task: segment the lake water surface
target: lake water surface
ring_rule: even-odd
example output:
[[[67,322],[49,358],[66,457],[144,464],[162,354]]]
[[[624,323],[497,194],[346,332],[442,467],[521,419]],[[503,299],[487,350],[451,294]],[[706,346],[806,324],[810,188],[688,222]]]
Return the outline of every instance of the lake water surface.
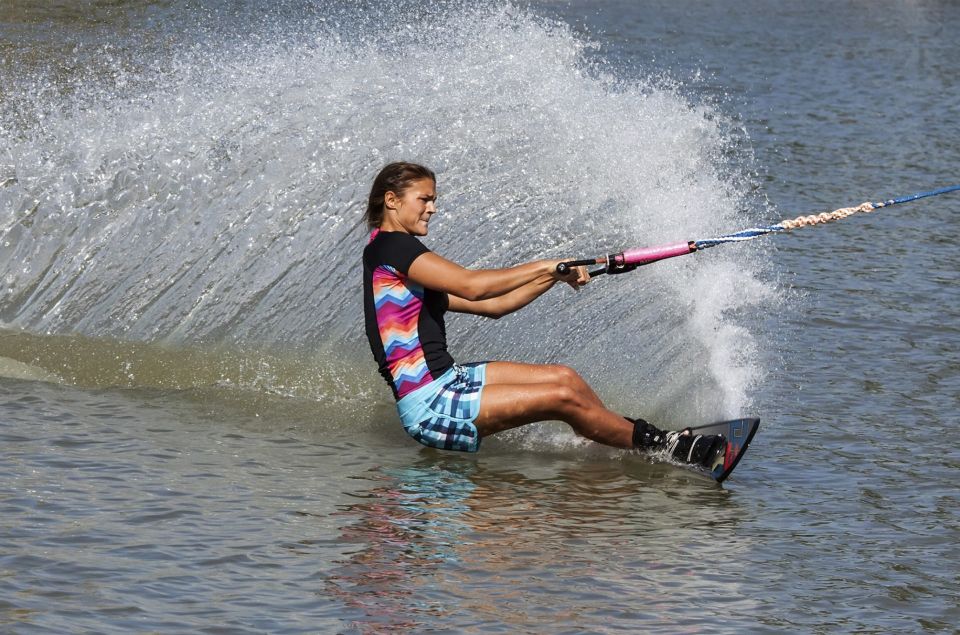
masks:
[[[12,0],[0,12],[0,632],[22,633],[955,632],[960,619],[960,451],[954,441],[960,408],[960,195],[949,194],[741,245],[727,245],[592,283],[579,293],[558,288],[521,313],[493,323],[458,315],[448,321],[455,358],[565,362],[581,371],[613,407],[672,427],[740,415],[762,417],[761,430],[734,476],[721,488],[677,468],[584,443],[561,424],[548,423],[490,438],[476,456],[424,450],[405,436],[362,336],[359,255],[366,236],[360,222],[368,185],[381,164],[400,157],[429,163],[439,171],[440,210],[426,244],[467,266],[501,266],[537,257],[582,256],[718,235],[759,224],[960,183],[960,6],[952,2],[537,2],[368,3],[38,3]]]

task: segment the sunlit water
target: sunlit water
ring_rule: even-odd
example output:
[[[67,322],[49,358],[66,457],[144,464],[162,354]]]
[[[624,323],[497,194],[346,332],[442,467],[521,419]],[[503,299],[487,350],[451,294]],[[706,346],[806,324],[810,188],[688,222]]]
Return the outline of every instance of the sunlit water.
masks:
[[[543,256],[577,256],[717,235],[755,224],[960,182],[958,7],[932,2],[807,7],[762,3],[450,3],[360,7],[352,3],[196,6],[132,3],[76,9],[15,3],[0,11],[0,263],[0,442],[0,625],[11,632],[536,632],[951,631],[960,619],[957,489],[960,454],[950,442],[960,407],[960,299],[955,288],[959,202],[950,195],[744,245],[726,246],[593,283],[578,294],[559,288],[525,311],[495,323],[459,316],[450,319],[451,346],[457,359],[508,358],[573,364],[620,410],[672,424],[757,414],[763,427],[746,459],[723,489],[678,469],[585,444],[560,425],[547,424],[489,439],[478,456],[449,455],[422,449],[404,436],[362,336],[358,271],[363,200],[372,175],[388,159],[411,158],[437,168],[442,206],[427,243],[468,266],[495,266]]]

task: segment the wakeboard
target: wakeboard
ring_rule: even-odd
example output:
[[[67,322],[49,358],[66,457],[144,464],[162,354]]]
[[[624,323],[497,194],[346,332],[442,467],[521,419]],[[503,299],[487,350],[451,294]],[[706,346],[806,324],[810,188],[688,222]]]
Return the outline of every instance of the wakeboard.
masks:
[[[694,465],[686,465],[682,466],[711,478],[718,483],[722,483],[735,469],[758,429],[760,420],[756,418],[741,418],[693,427],[689,428],[692,434],[707,435],[723,435],[726,440],[726,446],[723,458],[710,469]]]

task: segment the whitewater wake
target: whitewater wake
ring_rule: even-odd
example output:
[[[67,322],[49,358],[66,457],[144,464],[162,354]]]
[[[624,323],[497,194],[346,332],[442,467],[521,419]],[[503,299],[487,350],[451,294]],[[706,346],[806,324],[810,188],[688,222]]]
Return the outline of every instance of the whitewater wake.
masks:
[[[730,163],[733,123],[715,106],[694,102],[666,80],[626,78],[583,54],[593,45],[568,27],[514,7],[469,3],[403,4],[398,10],[319,10],[290,22],[266,21],[241,37],[186,30],[169,56],[147,64],[131,44],[109,73],[86,75],[71,93],[50,88],[55,79],[40,72],[15,78],[19,93],[38,96],[4,110],[3,132],[10,141],[0,155],[1,355],[54,373],[64,362],[63,337],[124,344],[121,349],[89,345],[89,355],[119,358],[117,373],[142,344],[182,350],[238,350],[251,359],[270,358],[283,377],[245,385],[324,400],[348,391],[388,400],[363,339],[359,257],[366,237],[361,218],[369,182],[383,164],[396,158],[422,162],[437,170],[440,212],[431,224],[428,247],[468,267],[497,267],[540,257],[574,257],[719,233],[750,223],[749,183]],[[755,330],[741,317],[776,299],[761,251],[744,249],[662,264],[592,284],[579,293],[559,288],[525,311],[495,323],[458,315],[448,320],[454,358],[563,362],[575,366],[613,403],[672,421],[739,415],[764,372]],[[73,373],[72,383],[163,385],[163,354],[148,355],[142,372],[120,380]],[[197,385],[218,380],[199,368],[223,361],[213,353],[187,373]],[[345,385],[308,379],[324,373],[360,377]]]

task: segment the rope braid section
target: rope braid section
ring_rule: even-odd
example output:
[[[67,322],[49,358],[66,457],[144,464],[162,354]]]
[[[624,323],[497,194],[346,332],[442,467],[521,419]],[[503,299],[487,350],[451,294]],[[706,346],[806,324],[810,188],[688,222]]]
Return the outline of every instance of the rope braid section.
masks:
[[[726,243],[747,241],[767,234],[784,232],[803,227],[827,223],[843,219],[858,213],[868,213],[878,209],[923,198],[960,190],[960,185],[956,185],[875,203],[865,202],[855,207],[847,207],[828,212],[817,214],[800,216],[793,219],[784,220],[776,224],[767,226],[749,228],[741,231],[716,238],[697,240],[693,242],[697,250],[704,249]]]
[[[883,206],[883,203],[876,205],[870,202],[865,202],[858,206],[842,208],[829,212],[825,212],[820,214],[801,216],[794,219],[781,221],[778,225],[787,230],[830,222],[843,219],[854,214],[863,212],[868,213]]]

